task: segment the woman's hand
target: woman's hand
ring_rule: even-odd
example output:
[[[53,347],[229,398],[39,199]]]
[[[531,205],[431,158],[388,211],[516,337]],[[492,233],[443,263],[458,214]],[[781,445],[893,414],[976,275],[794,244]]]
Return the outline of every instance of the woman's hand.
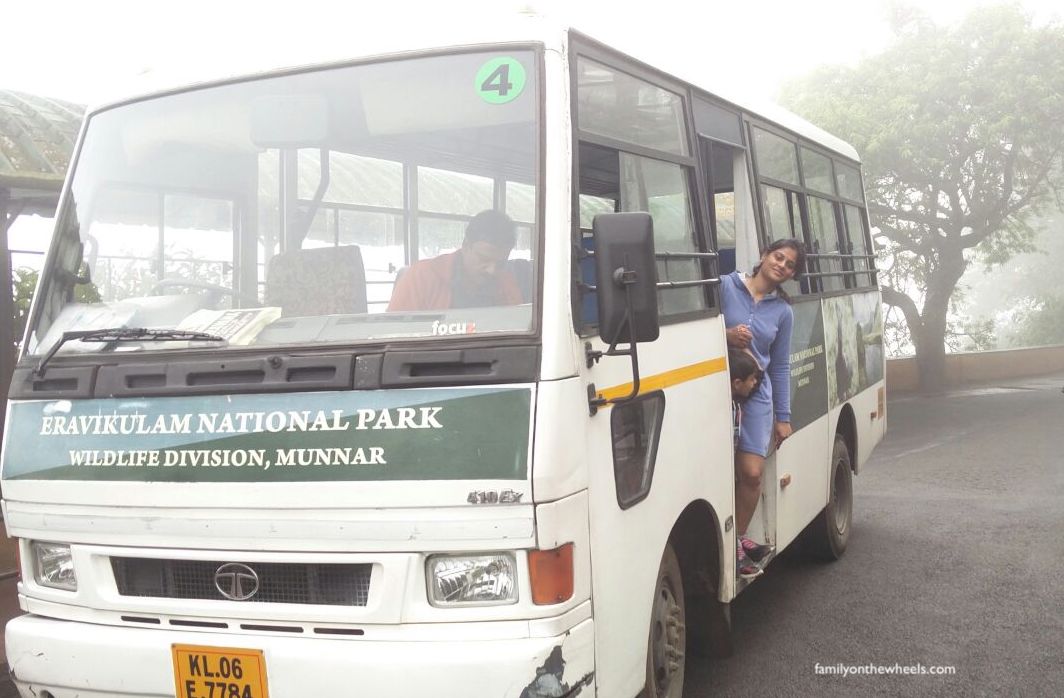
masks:
[[[749,345],[752,339],[752,333],[747,325],[736,325],[738,326],[726,329],[726,339],[728,346],[740,349],[746,349]]]
[[[776,421],[774,425],[774,429],[776,444],[776,449],[788,438],[792,435],[793,431],[790,422],[784,422]]]

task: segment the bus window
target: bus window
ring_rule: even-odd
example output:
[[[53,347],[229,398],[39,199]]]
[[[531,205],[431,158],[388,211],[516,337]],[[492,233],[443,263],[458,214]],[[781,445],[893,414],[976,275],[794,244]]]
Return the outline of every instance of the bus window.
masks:
[[[850,251],[853,256],[852,264],[855,271],[856,285],[860,287],[871,286],[875,284],[874,273],[868,273],[872,268],[871,260],[866,257],[872,253],[868,247],[863,212],[858,207],[845,203],[843,206],[848,237],[850,245]]]
[[[704,141],[703,154],[708,163],[708,172],[707,183],[711,199],[709,205],[715,230],[715,236],[719,261],[719,274],[723,276],[737,269],[737,252],[739,247],[745,247],[745,240],[740,240],[740,234],[744,238],[753,231],[739,233],[738,227],[739,215],[736,184],[745,182],[746,174],[744,151],[739,148],[731,147],[715,141]]]
[[[831,196],[835,194],[834,182],[832,177],[831,160],[827,157],[802,146],[801,155],[802,172],[806,188],[813,191]]]
[[[477,332],[531,332],[533,241],[537,238],[538,69],[533,51],[514,50],[501,57],[495,52],[466,52],[271,75],[134,101],[92,114],[72,176],[68,204],[56,230],[71,253],[63,264],[88,266],[50,271],[42,280],[40,309],[31,327],[30,353],[46,351],[65,332],[131,326],[200,331],[237,316],[257,328],[229,344],[281,345],[364,342],[399,336],[434,338],[442,326],[472,328]],[[470,220],[479,212],[511,206],[518,212],[516,243],[505,261],[505,293],[463,292],[464,308],[407,306],[385,319],[364,316],[388,310],[396,277],[405,266],[458,249]],[[506,82],[507,96],[496,94],[504,85],[484,78],[473,91],[474,76],[499,62],[523,79]],[[76,302],[70,298],[70,279],[90,278],[98,291]],[[155,342],[136,348],[148,351],[174,348]],[[409,94],[417,94],[421,109],[410,109]]]
[[[653,216],[655,249],[659,253],[668,252],[687,253],[699,251],[691,207],[689,169],[677,164],[588,144],[580,143],[580,199],[582,239],[595,214],[614,210],[614,201],[618,211],[647,211]],[[709,307],[705,291],[700,287],[661,290],[659,294],[659,314],[665,317],[700,311]],[[658,261],[658,281],[690,281],[702,278],[701,265],[697,259],[673,259]],[[581,280],[588,285],[595,284],[584,274]],[[588,325],[588,317],[585,312],[583,323]]]
[[[700,251],[695,238],[695,229],[689,195],[688,170],[678,165],[638,156],[620,153],[624,184],[621,204],[624,211],[647,211],[653,216],[655,249],[658,253],[665,252],[689,253]],[[662,290],[659,294],[659,313],[663,316],[675,315],[707,308],[706,295],[701,287]],[[662,281],[693,281],[701,278],[701,264],[695,259],[658,260],[658,278]]]
[[[482,210],[493,208],[493,182],[490,178],[428,167],[418,167],[418,210],[427,212],[471,216]]]
[[[627,509],[645,498],[651,487],[657,452],[658,439],[663,422],[665,402],[665,393],[658,391],[629,402],[612,407],[611,420],[612,452],[618,505],[623,509]]]
[[[799,184],[797,159],[795,145],[781,137],[774,134],[755,127],[753,129],[754,149],[759,176],[795,186]]]
[[[840,196],[846,199],[861,203],[864,201],[860,178],[860,174],[857,168],[836,161],[835,165],[836,179]]]
[[[338,237],[337,242],[338,246],[357,245],[362,251],[366,275],[368,308],[370,313],[383,311],[389,300],[395,273],[405,265],[404,220],[403,212],[371,211],[338,209]]]
[[[685,121],[682,98],[676,94],[657,86],[580,56],[577,66],[579,130],[675,155],[685,156],[689,153],[685,131]]]
[[[762,197],[764,204],[764,218],[768,236],[771,241],[788,238],[803,240],[799,195],[795,192],[767,185],[762,185]],[[806,287],[805,280],[800,284],[794,280],[786,282],[783,286],[785,292],[791,295],[801,294]]]
[[[124,299],[189,289],[183,280],[191,280],[230,289],[234,288],[234,213],[232,200],[186,194],[159,194],[144,190],[105,186],[86,226],[86,237],[96,244],[93,262],[99,270],[91,276],[97,291],[105,298]],[[233,294],[224,294],[218,301],[229,306],[233,299]]]
[[[763,184],[762,190],[765,212],[765,221],[769,238],[773,241],[786,238],[801,238],[801,219],[797,193]]]
[[[811,195],[808,199],[809,205],[809,216],[813,241],[813,253],[820,256],[813,257],[814,268],[822,274],[819,278],[819,286],[822,291],[842,290],[846,287],[843,270],[833,202]]]
[[[168,195],[163,198],[163,231],[162,280],[198,279],[230,289],[234,288],[234,213],[232,201],[188,195]],[[231,302],[235,299],[231,295],[227,301]]]

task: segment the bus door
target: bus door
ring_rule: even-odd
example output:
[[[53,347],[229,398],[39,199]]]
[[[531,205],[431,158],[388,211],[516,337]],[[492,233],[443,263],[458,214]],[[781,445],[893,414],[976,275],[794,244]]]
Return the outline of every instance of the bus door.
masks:
[[[719,274],[722,278],[735,271],[748,272],[758,259],[758,246],[752,195],[749,186],[748,168],[745,149],[736,145],[702,137],[700,143],[703,170],[708,197],[707,206],[712,224],[718,257]],[[746,532],[751,539],[775,544],[777,537],[777,492],[775,487],[763,486],[761,499]],[[776,481],[776,458],[773,450],[765,460],[763,482],[767,485]],[[715,134],[725,136],[729,133],[717,122]],[[706,126],[705,115],[699,127]]]
[[[596,214],[642,211],[652,215],[658,284],[669,281],[691,284],[658,290],[659,338],[638,344],[640,391],[632,399],[600,407],[586,428],[596,637],[596,683],[600,695],[636,695],[649,675],[661,686],[675,681],[673,653],[683,653],[683,586],[672,585],[656,593],[661,571],[671,575],[670,582],[680,582],[677,564],[669,551],[670,533],[691,502],[709,501],[716,511],[730,512],[733,487],[730,419],[723,333],[713,307],[714,295],[702,282],[709,273],[705,259],[696,192],[696,153],[685,145],[683,129],[646,146],[634,141],[651,132],[638,127],[647,114],[633,106],[625,131],[610,139],[582,133],[596,117],[619,119],[617,109],[594,111],[595,99],[609,84],[626,94],[643,89],[664,112],[656,124],[676,124],[680,96],[662,89],[599,64],[580,62],[577,87],[592,83],[596,89],[579,106],[581,137],[577,152],[579,243],[584,250],[593,247],[591,232]],[[609,398],[626,397],[633,391],[633,367],[627,356],[603,356],[589,363],[584,376],[596,394]],[[579,330],[593,352],[607,349],[598,336],[592,264],[578,263],[584,296],[575,303]],[[717,561],[716,533],[708,520],[700,534]],[[654,650],[647,652],[649,638],[657,638]]]

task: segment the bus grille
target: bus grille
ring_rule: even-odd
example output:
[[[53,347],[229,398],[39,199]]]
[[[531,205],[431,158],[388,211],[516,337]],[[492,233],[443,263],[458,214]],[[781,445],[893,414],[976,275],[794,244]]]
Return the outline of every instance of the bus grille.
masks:
[[[351,606],[365,606],[367,602],[372,564],[313,564],[256,562],[243,564],[253,569],[258,578],[258,590],[247,600],[251,602]],[[112,557],[111,562],[119,594],[125,596],[228,601],[215,584],[215,574],[227,561],[176,560]]]

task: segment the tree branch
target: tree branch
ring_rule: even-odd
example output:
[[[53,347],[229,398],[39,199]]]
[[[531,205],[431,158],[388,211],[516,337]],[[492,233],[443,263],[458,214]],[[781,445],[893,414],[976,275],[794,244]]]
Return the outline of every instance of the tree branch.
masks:
[[[902,209],[893,208],[880,204],[874,204],[870,203],[868,206],[869,210],[880,214],[884,217],[893,217],[905,221],[933,228],[941,228],[943,223],[949,219],[943,219],[931,214],[921,214],[914,211],[906,211]]]
[[[915,340],[919,335],[918,330],[922,324],[920,313],[914,301],[907,295],[891,287],[883,285],[881,289],[883,301],[887,305],[899,308],[905,317],[910,332],[910,336]]]
[[[924,252],[923,246],[911,237],[890,227],[881,225],[876,237],[883,237],[895,244],[901,249],[921,256]]]
[[[1047,181],[1056,159],[1064,150],[1061,146],[1053,150],[1033,176],[1029,179],[1032,183],[1022,195],[1014,201],[1010,201],[1013,190],[1014,167],[1019,148],[1015,147],[1010,153],[1008,165],[1003,175],[1004,181],[1001,208],[992,215],[985,215],[979,225],[969,224],[969,228],[974,232],[961,236],[963,248],[973,247],[998,231],[1008,218],[1031,203],[1032,199],[1043,193],[1041,185]],[[973,213],[971,219],[975,218],[977,214]]]

